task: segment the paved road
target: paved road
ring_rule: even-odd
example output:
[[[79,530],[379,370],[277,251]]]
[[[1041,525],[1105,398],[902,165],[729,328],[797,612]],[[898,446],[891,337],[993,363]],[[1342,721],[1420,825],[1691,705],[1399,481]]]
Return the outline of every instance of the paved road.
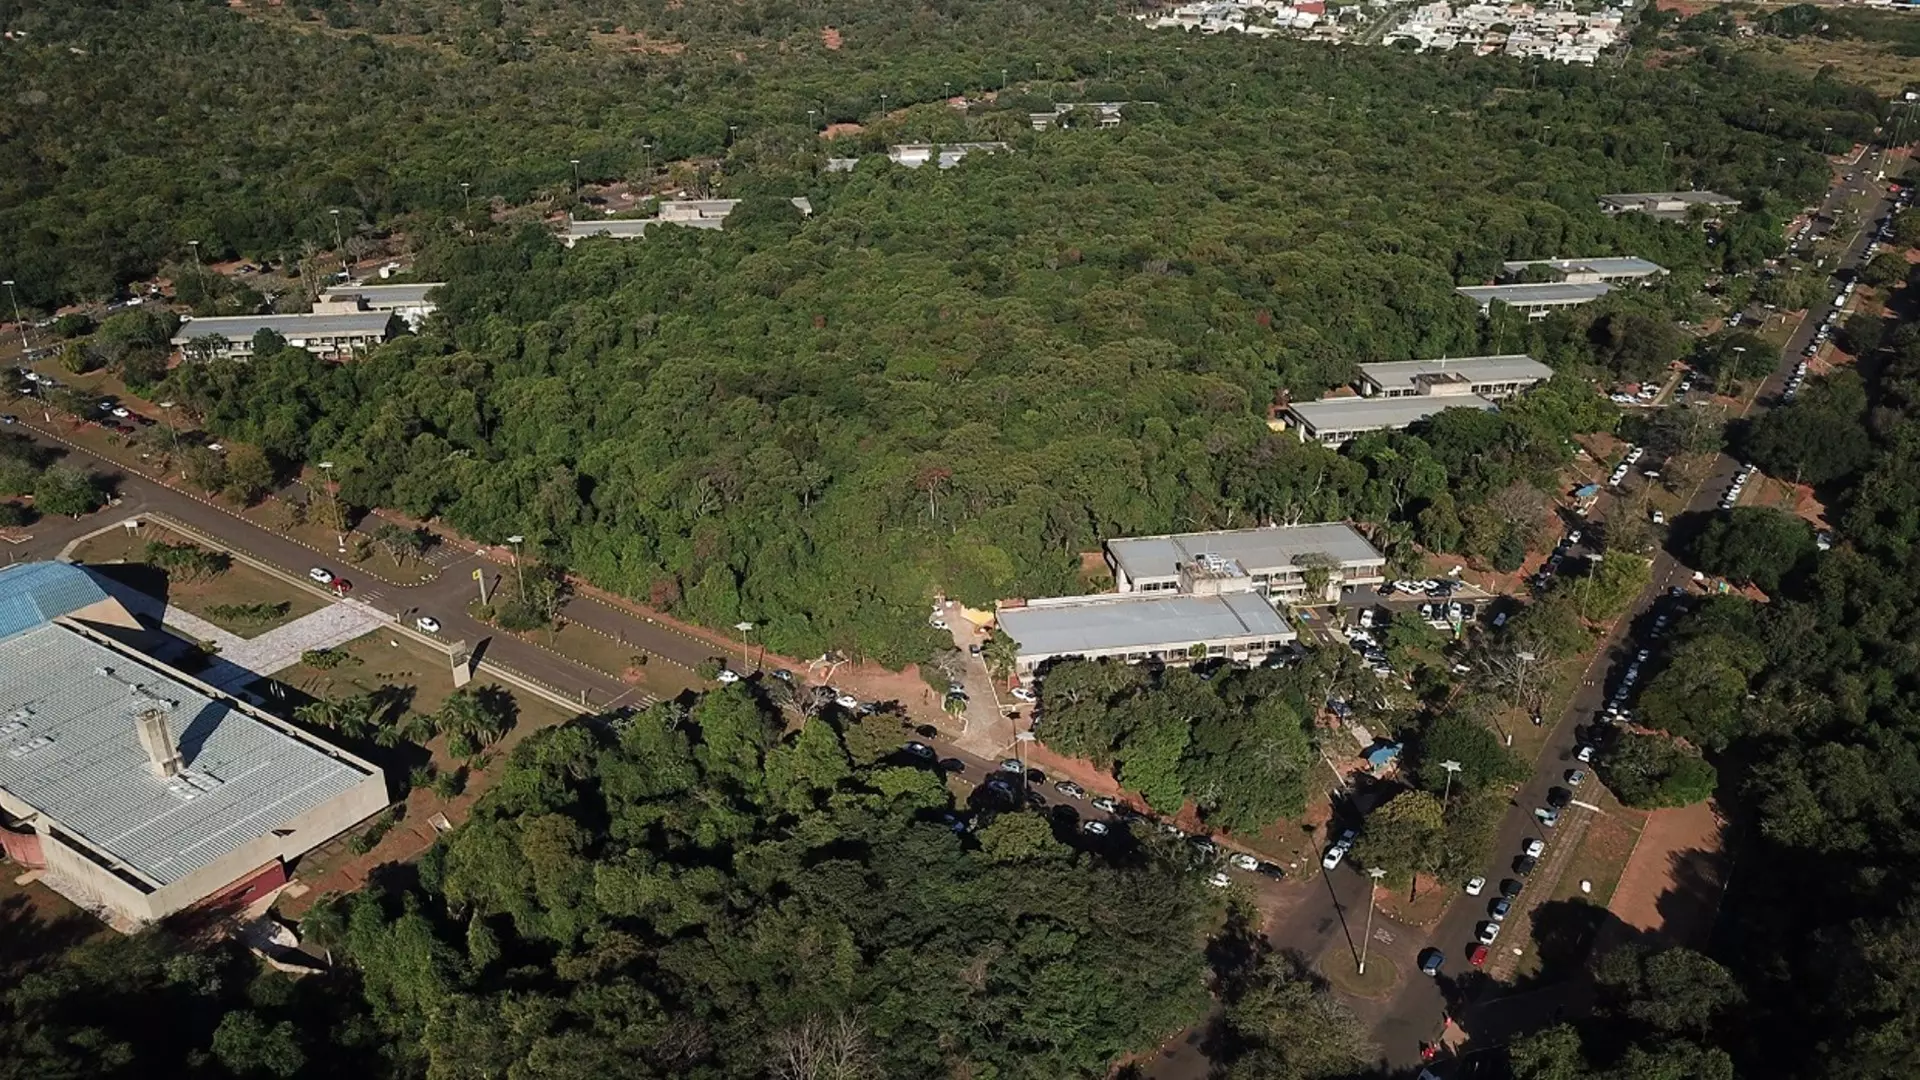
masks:
[[[121,503],[80,522],[44,521],[35,525],[32,538],[8,551],[16,561],[53,558],[66,543],[105,524],[141,513],[158,513],[172,517],[222,543],[291,574],[302,575],[313,565],[339,565],[305,546],[212,505],[120,468],[117,464],[48,435],[45,424],[31,424],[23,417],[19,429],[116,479]],[[416,613],[430,613],[441,622],[443,638],[485,644],[483,656],[575,700],[585,691],[590,708],[603,709],[630,703],[640,694],[617,679],[534,644],[501,634],[467,615],[468,592],[473,586],[468,563],[480,566],[497,581],[502,569],[470,556],[435,581],[415,586],[397,586],[362,577],[356,582],[355,597],[397,617],[411,619]],[[624,619],[629,641],[654,652],[654,643],[684,653],[691,639],[613,611],[601,604],[575,600],[566,611],[571,620],[611,625]]]
[[[1543,829],[1533,811],[1545,804],[1549,788],[1565,786],[1565,773],[1575,766],[1576,730],[1604,707],[1607,695],[1644,644],[1651,612],[1674,588],[1687,589],[1693,572],[1664,550],[1654,558],[1651,584],[1599,649],[1571,703],[1555,725],[1532,778],[1522,786],[1497,835],[1495,864],[1486,870],[1490,887],[1481,898],[1456,897],[1429,938],[1447,953],[1448,974],[1469,970],[1466,958],[1500,880],[1513,876],[1510,864],[1528,837],[1548,840],[1548,852],[1506,924],[1516,932],[1526,927],[1530,908],[1550,893],[1593,811],[1569,806],[1556,830]],[[1400,990],[1374,1034],[1391,1066],[1417,1067],[1420,1044],[1438,1036],[1453,980],[1413,978]],[[1750,411],[1763,411],[1779,400],[1781,388],[1823,319],[1833,310],[1839,282],[1829,281],[1823,302],[1814,306],[1790,338],[1774,371],[1760,388]],[[1469,1036],[1478,1028],[1500,1033],[1512,1028],[1506,1015],[1520,1004],[1485,995],[1474,1001],[1453,1003]],[[1728,455],[1720,455],[1687,503],[1689,512],[1714,512],[1740,464]],[[1848,245],[1842,267],[1858,267],[1877,219],[1891,207],[1883,192]],[[1868,179],[1885,166],[1884,150],[1856,167]],[[1852,194],[1838,182],[1822,204],[1829,211]],[[1490,973],[1498,975],[1514,966],[1510,950],[1490,961]],[[1496,945],[1497,951],[1529,943],[1511,931]]]

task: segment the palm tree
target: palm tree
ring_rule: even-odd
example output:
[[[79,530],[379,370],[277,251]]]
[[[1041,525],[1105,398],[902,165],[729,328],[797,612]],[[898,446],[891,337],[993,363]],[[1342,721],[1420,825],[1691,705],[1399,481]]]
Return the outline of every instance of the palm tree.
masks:
[[[489,745],[503,735],[513,723],[515,711],[510,697],[495,686],[478,689],[466,688],[456,691],[445,700],[435,717],[436,727],[451,739],[458,738],[472,745],[481,746]]]
[[[1006,680],[1012,675],[1017,659],[1018,644],[998,628],[992,630],[981,652],[992,676],[997,680]]]

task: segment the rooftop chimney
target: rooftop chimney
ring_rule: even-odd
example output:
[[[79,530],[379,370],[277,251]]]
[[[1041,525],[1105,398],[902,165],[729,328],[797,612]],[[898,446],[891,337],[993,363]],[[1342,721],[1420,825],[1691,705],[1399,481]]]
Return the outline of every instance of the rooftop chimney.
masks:
[[[142,746],[148,755],[151,769],[162,779],[169,779],[179,774],[183,767],[181,755],[171,736],[168,720],[168,709],[156,703],[140,709],[135,718],[136,731]]]

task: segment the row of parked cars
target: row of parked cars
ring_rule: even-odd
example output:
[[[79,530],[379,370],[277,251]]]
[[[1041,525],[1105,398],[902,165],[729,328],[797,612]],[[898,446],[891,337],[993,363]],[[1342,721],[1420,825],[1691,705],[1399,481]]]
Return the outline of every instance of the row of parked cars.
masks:
[[[1730,510],[1737,504],[1749,480],[1757,471],[1757,467],[1750,463],[1741,466],[1721,500],[1720,508],[1724,510]]]
[[[1630,447],[1619,463],[1615,467],[1609,478],[1609,485],[1618,488],[1624,481],[1631,471],[1633,466],[1641,460],[1645,452],[1643,447],[1636,445]]]
[[[1790,402],[1796,398],[1798,392],[1802,385],[1808,369],[1807,361],[1803,360],[1796,363],[1795,367],[1784,384],[1781,400]]]

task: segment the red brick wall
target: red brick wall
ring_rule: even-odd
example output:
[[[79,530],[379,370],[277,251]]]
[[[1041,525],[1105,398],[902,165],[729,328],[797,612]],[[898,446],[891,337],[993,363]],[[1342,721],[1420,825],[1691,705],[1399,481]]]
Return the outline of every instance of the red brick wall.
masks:
[[[30,869],[43,868],[45,863],[41,839],[38,833],[31,831],[16,831],[0,827],[0,850],[10,860]]]

